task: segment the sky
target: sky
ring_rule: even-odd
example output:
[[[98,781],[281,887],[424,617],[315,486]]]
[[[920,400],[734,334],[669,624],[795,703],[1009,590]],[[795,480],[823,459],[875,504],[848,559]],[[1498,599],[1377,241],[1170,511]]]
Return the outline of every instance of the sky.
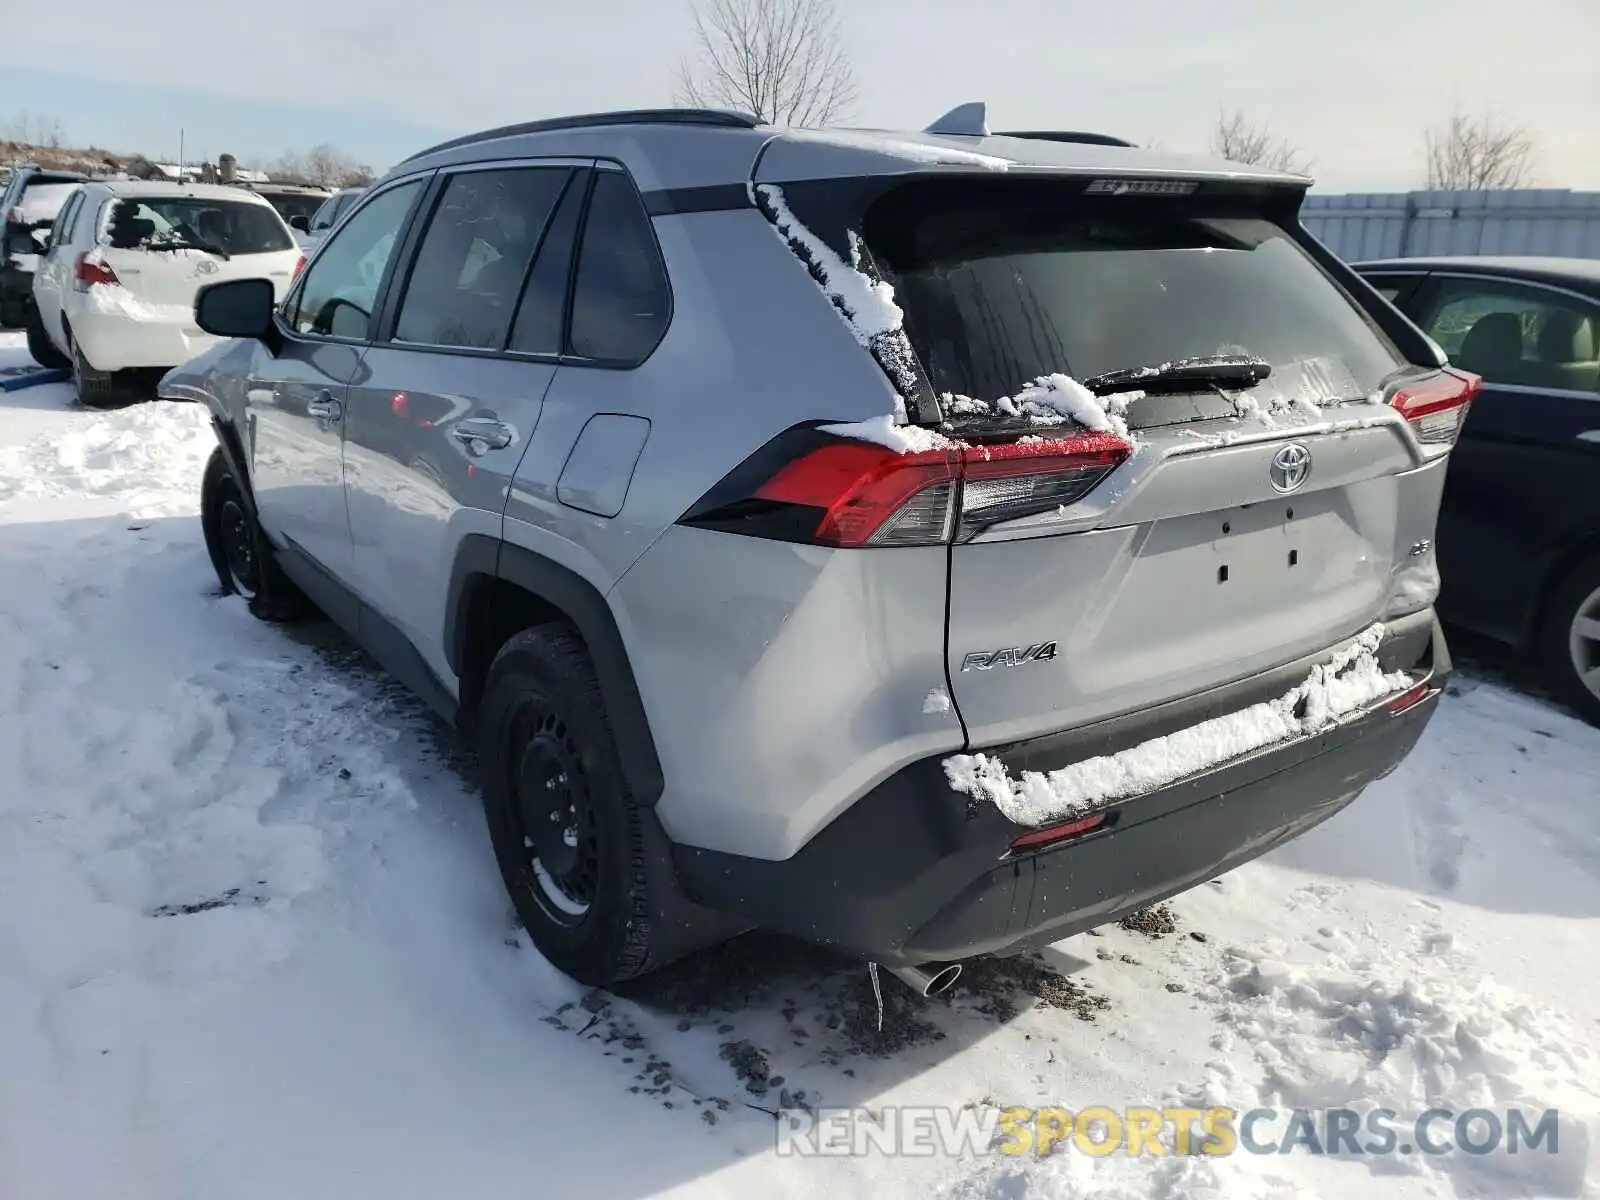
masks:
[[[1086,0],[839,0],[840,15],[862,93],[846,125],[919,129],[959,102],[986,100],[992,127],[1094,129],[1177,152],[1201,152],[1221,109],[1238,110],[1290,140],[1309,160],[1320,191],[1406,190],[1423,182],[1423,131],[1457,107],[1522,123],[1536,138],[1535,184],[1600,191],[1600,0],[1226,0],[1105,3]],[[380,170],[443,137],[538,116],[670,104],[678,62],[693,49],[688,0],[588,0],[580,5],[531,0],[464,0],[425,6],[406,0],[288,0],[246,7],[235,0],[74,0],[69,18],[30,23],[28,39],[0,38],[0,126],[24,111],[59,118],[71,142],[166,158],[177,155],[180,129],[190,158],[232,152],[248,167],[326,141]]]

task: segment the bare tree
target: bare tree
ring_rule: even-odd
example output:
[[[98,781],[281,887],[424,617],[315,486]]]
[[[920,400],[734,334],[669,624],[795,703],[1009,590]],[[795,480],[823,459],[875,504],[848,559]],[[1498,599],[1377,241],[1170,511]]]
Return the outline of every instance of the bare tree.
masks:
[[[827,125],[846,115],[860,95],[833,0],[691,0],[698,51],[680,64],[676,100],[690,106],[733,108],[751,112],[767,123],[817,127]]]
[[[1442,125],[1427,130],[1425,134],[1427,186],[1430,190],[1483,190],[1524,186],[1530,179],[1535,151],[1535,139],[1525,127],[1503,121],[1491,112],[1475,118],[1456,108]]]
[[[1267,125],[1252,123],[1242,111],[1221,111],[1209,141],[1210,150],[1220,157],[1238,163],[1260,166],[1269,169],[1303,174],[1309,172],[1311,163],[1292,143],[1276,134]]]
[[[298,183],[327,187],[359,186],[371,183],[374,176],[370,167],[360,163],[348,154],[328,144],[319,144],[304,154],[286,153],[267,168],[268,175],[277,182]]]
[[[26,145],[53,148],[60,148],[65,140],[64,127],[59,119],[42,114],[35,114],[23,110],[13,118],[0,126],[0,138]]]

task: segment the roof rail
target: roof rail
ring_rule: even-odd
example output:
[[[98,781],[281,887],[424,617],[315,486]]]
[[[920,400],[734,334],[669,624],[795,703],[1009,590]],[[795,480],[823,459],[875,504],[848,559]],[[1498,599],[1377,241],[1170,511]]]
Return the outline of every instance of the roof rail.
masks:
[[[1120,138],[1109,135],[1086,132],[1060,131],[998,131],[994,136],[1000,136],[1031,140],[1052,141],[1131,148],[1135,148],[1135,144]]]
[[[730,110],[686,108],[666,108],[617,111],[543,119],[499,127],[456,138],[427,148],[401,161],[408,162],[439,152],[490,140],[533,133],[635,124],[699,126],[717,128],[753,129],[764,123],[753,114]]]

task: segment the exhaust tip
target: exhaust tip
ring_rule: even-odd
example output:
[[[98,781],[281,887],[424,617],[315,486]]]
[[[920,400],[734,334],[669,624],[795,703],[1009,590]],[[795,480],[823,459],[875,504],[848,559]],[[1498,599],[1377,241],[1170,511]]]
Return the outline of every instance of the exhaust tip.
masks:
[[[955,983],[962,973],[962,966],[958,963],[929,964],[925,967],[888,967],[889,971],[922,997],[929,998],[945,992]]]
[[[927,989],[923,993],[925,997],[935,996],[948,990],[958,979],[962,973],[963,967],[958,963],[952,963],[944,966],[932,973]]]

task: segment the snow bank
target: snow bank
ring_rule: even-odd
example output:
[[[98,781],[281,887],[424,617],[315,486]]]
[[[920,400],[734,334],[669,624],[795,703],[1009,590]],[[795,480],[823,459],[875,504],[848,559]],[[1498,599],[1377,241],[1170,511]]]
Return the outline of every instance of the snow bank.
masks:
[[[216,444],[208,410],[197,404],[153,402],[127,408],[0,452],[0,501],[29,496],[91,495],[127,501],[154,492],[197,493],[205,463]]]
[[[1325,663],[1315,666],[1305,681],[1284,696],[1160,737],[1113,755],[1095,757],[1049,773],[1029,771],[1015,777],[1001,760],[985,754],[952,756],[944,761],[946,775],[953,789],[994,803],[1012,821],[1029,826],[1044,826],[1075,817],[1119,799],[1145,793],[1247,754],[1313,734],[1384,697],[1403,690],[1413,682],[1403,673],[1384,673],[1375,656],[1386,632],[1382,623],[1373,625]]]

